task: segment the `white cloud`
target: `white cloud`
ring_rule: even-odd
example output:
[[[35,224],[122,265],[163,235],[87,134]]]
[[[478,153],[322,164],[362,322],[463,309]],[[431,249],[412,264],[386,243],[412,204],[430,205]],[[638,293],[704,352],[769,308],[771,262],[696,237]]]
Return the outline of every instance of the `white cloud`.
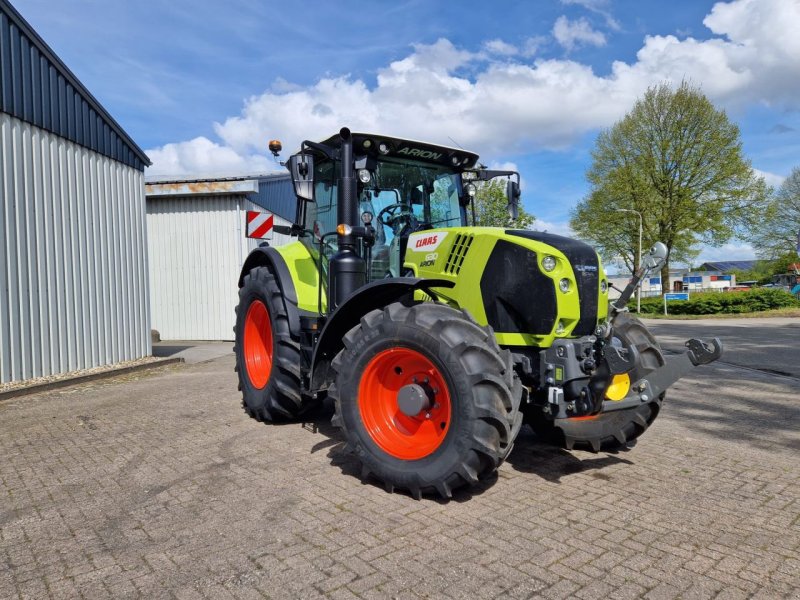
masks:
[[[558,43],[567,50],[571,51],[582,45],[603,46],[607,43],[605,36],[602,32],[593,29],[587,19],[582,17],[573,21],[569,20],[566,16],[562,15],[556,21],[553,27],[552,33]]]
[[[777,188],[781,185],[786,178],[780,175],[754,168],[753,170],[757,176],[763,177],[767,185]]]
[[[567,5],[578,5],[590,11],[600,15],[605,19],[608,27],[618,32],[621,28],[619,23],[612,15],[608,9],[609,4],[609,0],[561,0],[561,3]]]
[[[275,166],[264,156],[255,155],[243,156],[228,147],[221,146],[204,137],[198,137],[190,141],[168,144],[160,148],[146,151],[153,164],[147,171],[148,176],[158,175],[225,174],[231,175],[259,173],[275,170]]]
[[[518,54],[519,50],[513,45],[505,42],[499,39],[491,40],[484,43],[484,47],[489,53],[504,56],[512,56]]]
[[[575,233],[570,229],[568,222],[553,222],[542,220],[537,218],[534,222],[531,228],[537,231],[541,231],[563,236],[568,237],[575,237]]]
[[[523,44],[521,50],[521,56],[528,58],[535,56],[540,50],[547,40],[544,36],[534,36],[526,39]]]
[[[409,55],[379,70],[374,86],[346,75],[332,76],[302,87],[281,80],[263,94],[247,99],[241,113],[214,125],[221,144],[202,138],[148,151],[159,173],[229,168],[250,170],[259,164],[272,165],[264,156],[267,139],[281,138],[288,153],[306,139],[323,139],[343,126],[452,145],[451,139],[482,154],[487,162],[496,156],[538,149],[563,149],[588,132],[607,127],[623,116],[647,87],[666,80],[676,83],[686,79],[701,87],[714,103],[730,108],[768,103],[792,110],[800,109],[800,17],[800,3],[781,0],[739,0],[726,4],[717,3],[703,22],[715,34],[710,40],[680,39],[674,36],[647,36],[633,63],[614,62],[608,75],[596,76],[591,67],[572,60],[560,59],[525,61],[524,45],[519,59],[507,54],[501,62],[490,60],[485,52],[469,52],[442,38],[432,45],[417,45]]]

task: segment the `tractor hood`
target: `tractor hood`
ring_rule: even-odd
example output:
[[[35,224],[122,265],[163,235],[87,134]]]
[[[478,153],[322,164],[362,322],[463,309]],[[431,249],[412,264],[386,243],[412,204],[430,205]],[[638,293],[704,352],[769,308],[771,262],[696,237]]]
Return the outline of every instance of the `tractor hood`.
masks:
[[[460,227],[415,232],[409,237],[403,265],[419,277],[452,279],[456,286],[451,290],[443,290],[442,294],[467,310],[481,323],[492,327],[500,343],[510,346],[540,345],[549,346],[554,339],[593,335],[598,324],[608,317],[607,281],[597,253],[585,243],[553,234],[532,231],[482,227]]]

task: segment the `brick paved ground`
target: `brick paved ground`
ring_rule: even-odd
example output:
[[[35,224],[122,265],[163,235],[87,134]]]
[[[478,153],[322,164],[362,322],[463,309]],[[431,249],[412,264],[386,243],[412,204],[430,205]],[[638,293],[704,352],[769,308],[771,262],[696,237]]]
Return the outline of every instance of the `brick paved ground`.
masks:
[[[773,378],[722,366],[680,383],[655,426],[631,452],[616,454],[569,453],[541,446],[526,429],[498,478],[471,494],[460,493],[449,503],[428,499],[418,501],[360,481],[329,427],[316,434],[297,425],[265,426],[248,419],[239,408],[231,356],[204,364],[169,369],[6,402],[0,406],[0,597],[148,597],[207,598],[315,597],[590,598],[790,598],[800,594],[798,380]]]

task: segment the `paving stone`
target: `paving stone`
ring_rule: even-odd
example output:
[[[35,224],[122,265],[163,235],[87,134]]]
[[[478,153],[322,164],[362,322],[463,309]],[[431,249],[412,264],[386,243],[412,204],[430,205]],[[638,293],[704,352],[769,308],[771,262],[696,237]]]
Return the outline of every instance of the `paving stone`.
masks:
[[[230,356],[195,365],[51,392],[0,403],[0,598],[262,598],[621,598],[791,598],[800,596],[800,534],[797,523],[800,469],[795,456],[800,418],[796,384],[720,365],[677,383],[656,423],[631,451],[615,453],[568,452],[543,445],[525,427],[498,477],[471,491],[458,491],[451,502],[386,493],[378,484],[360,482],[357,466],[331,427],[329,407],[311,417],[321,428],[315,434],[297,424],[275,426],[256,423],[242,413]]]

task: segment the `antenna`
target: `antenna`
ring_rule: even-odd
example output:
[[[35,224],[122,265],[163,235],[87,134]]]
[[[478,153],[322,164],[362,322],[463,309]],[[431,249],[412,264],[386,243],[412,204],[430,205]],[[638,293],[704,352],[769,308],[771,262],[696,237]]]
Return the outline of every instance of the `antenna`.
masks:
[[[459,148],[463,150],[465,150],[462,146],[451,137],[449,136],[447,136],[449,140]]]

